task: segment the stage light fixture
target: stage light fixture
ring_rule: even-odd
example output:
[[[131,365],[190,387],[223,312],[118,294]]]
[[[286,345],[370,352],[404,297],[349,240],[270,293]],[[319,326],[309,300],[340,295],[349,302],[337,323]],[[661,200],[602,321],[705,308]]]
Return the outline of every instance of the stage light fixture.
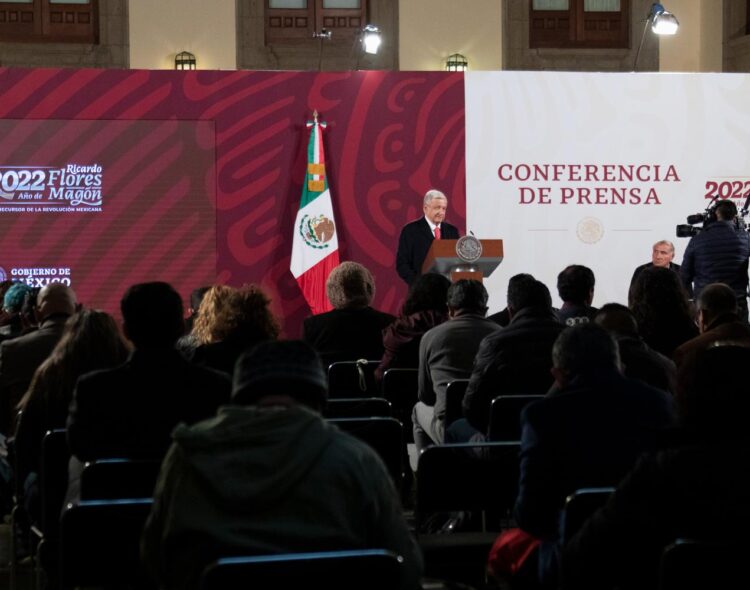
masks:
[[[446,63],[446,70],[455,72],[458,71],[467,71],[469,68],[469,64],[467,58],[461,54],[457,53],[454,53],[447,58]]]
[[[662,4],[655,2],[652,5],[647,16],[638,49],[635,57],[633,71],[637,69],[638,60],[649,24],[654,34],[659,35],[675,35],[679,27],[679,23],[676,17],[671,13],[666,10]]]
[[[377,54],[382,41],[381,31],[377,26],[369,24],[362,29],[362,45],[365,52],[372,55]]]
[[[197,63],[196,56],[191,53],[186,51],[182,51],[175,56],[175,70],[197,70]]]

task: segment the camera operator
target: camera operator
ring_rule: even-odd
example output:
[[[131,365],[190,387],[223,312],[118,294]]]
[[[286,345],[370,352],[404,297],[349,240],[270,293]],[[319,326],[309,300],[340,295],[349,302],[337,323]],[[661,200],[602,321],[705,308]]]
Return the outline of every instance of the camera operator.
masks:
[[[680,274],[684,285],[692,295],[693,300],[697,301],[703,288],[712,283],[725,283],[734,290],[738,303],[738,313],[743,321],[747,322],[748,313],[747,302],[748,274],[748,260],[750,256],[750,236],[734,222],[737,215],[737,206],[731,200],[721,200],[716,203],[715,210],[716,221],[704,224],[703,231],[691,238],[684,255]]]

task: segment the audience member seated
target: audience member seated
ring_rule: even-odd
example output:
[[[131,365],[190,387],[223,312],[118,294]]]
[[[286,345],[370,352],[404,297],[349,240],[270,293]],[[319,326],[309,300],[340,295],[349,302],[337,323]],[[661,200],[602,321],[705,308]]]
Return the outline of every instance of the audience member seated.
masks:
[[[21,412],[15,437],[16,477],[26,490],[27,500],[33,503],[36,496],[36,477],[38,473],[44,435],[49,430],[64,428],[75,384],[79,376],[96,370],[114,367],[124,362],[128,353],[126,345],[121,336],[114,318],[105,312],[85,309],[79,312],[67,320],[62,337],[50,355],[36,371],[28,389],[18,406]]]
[[[374,374],[378,381],[382,380],[385,371],[391,368],[417,368],[419,360],[419,346],[424,333],[447,320],[447,292],[451,282],[441,274],[429,273],[417,277],[410,287],[408,296],[402,307],[401,315],[391,324],[383,330],[383,338],[384,354],[380,364]]]
[[[689,444],[643,457],[632,471],[620,484],[608,503],[593,515],[565,547],[561,562],[564,587],[577,590],[657,590],[660,557],[664,547],[678,538],[746,543],[750,523],[750,432],[747,428],[747,417],[750,413],[750,398],[747,394],[747,377],[740,368],[750,366],[750,348],[720,345],[697,353],[696,379],[690,386],[685,399],[685,413],[681,418],[692,439]]]
[[[696,336],[698,332],[693,320],[693,313],[685,289],[676,273],[666,268],[652,266],[644,269],[640,272],[629,293],[629,306],[635,316],[641,336],[650,347],[671,358],[676,348],[688,340]]]
[[[226,302],[235,289],[225,285],[216,285],[209,288],[207,292],[202,296],[200,304],[196,311],[196,316],[190,331],[179,339],[176,348],[189,360],[198,346],[211,343],[213,339],[212,329],[218,316],[222,315]]]
[[[678,410],[686,391],[695,378],[695,363],[699,353],[718,343],[750,347],[750,326],[740,320],[738,313],[737,298],[732,288],[722,283],[715,283],[707,286],[702,290],[697,301],[699,336],[689,340],[676,349],[674,356],[678,373]]]
[[[414,408],[412,417],[415,443],[418,451],[434,443],[442,444],[444,438],[446,402],[446,389],[449,383],[457,379],[467,379],[470,375],[476,353],[481,341],[488,335],[500,331],[499,327],[486,317],[488,293],[480,281],[462,279],[450,285],[447,293],[448,321],[428,331],[422,338],[419,351],[418,388],[419,400]]]
[[[566,497],[581,487],[615,486],[632,467],[639,455],[663,442],[663,431],[673,423],[672,399],[666,393],[622,376],[617,344],[609,333],[599,326],[590,323],[568,328],[560,334],[553,347],[553,374],[558,388],[540,401],[533,402],[524,409],[521,416],[522,431],[519,487],[515,515],[520,528],[541,540],[539,555],[539,572],[541,587],[556,588],[560,518]]]
[[[37,314],[39,325],[38,330],[0,343],[0,432],[8,434],[12,431],[12,420],[15,416],[15,408],[27,390],[36,370],[50,354],[62,336],[66,320],[76,312],[76,297],[71,288],[61,283],[51,283],[39,291],[37,302]],[[6,293],[7,299],[13,288]]]
[[[138,459],[157,459],[163,456],[170,444],[170,432],[179,421],[191,424],[214,415],[218,406],[229,401],[230,381],[226,375],[189,364],[174,348],[184,329],[182,300],[177,292],[167,283],[154,282],[134,285],[127,290],[121,302],[125,336],[132,342],[134,349],[127,362],[116,368],[97,371],[81,377],[77,382],[67,422],[69,448],[74,457],[71,461],[69,499],[76,497],[77,480],[80,475],[80,462],[109,457],[120,457]]]
[[[305,318],[303,329],[303,340],[309,344],[320,354],[325,366],[337,361],[365,359],[370,360],[380,360],[384,354],[382,331],[395,320],[394,316],[373,309],[370,305],[375,294],[375,285],[373,276],[365,267],[355,262],[343,262],[331,271],[326,283],[326,294],[334,310]]]
[[[488,318],[502,327],[506,327],[510,322],[510,313],[507,305],[505,309],[488,316]],[[508,291],[511,287],[511,284],[518,281],[534,280],[534,277],[530,274],[524,273],[520,273],[510,277],[508,284]]]
[[[190,359],[194,364],[215,369],[231,376],[236,362],[243,352],[263,341],[277,339],[279,332],[279,326],[269,308],[270,300],[260,288],[254,285],[246,285],[241,288],[229,290],[221,306],[215,308],[206,306],[206,311],[214,311],[214,313],[204,315],[200,312],[195,323],[200,332],[208,334],[209,341],[198,346],[193,352]]]
[[[2,317],[2,324],[0,327],[0,341],[11,339],[16,337],[22,334],[24,326],[22,320],[21,312],[26,296],[33,292],[32,288],[25,283],[7,281],[10,283],[5,289],[3,294]]]
[[[456,421],[449,429],[445,440],[449,442],[483,441],[487,432],[491,402],[498,395],[527,394],[545,394],[554,381],[550,372],[552,365],[552,347],[557,337],[564,328],[551,306],[550,292],[544,284],[533,279],[525,279],[509,282],[507,298],[511,321],[507,327],[492,334],[481,342],[465,396],[462,403],[464,418]]]
[[[317,354],[302,341],[264,342],[240,358],[235,372],[231,405],[221,408],[216,417],[192,426],[180,425],[173,434],[174,442],[164,462],[157,486],[153,509],[144,530],[141,555],[160,586],[167,589],[196,589],[204,566],[222,556],[375,548],[384,548],[404,557],[402,589],[417,589],[422,565],[419,550],[408,530],[397,493],[383,463],[370,447],[326,422],[319,414],[326,401],[327,378]]]
[[[593,271],[587,267],[580,265],[570,265],[560,272],[557,278],[557,287],[558,293],[563,302],[561,309],[557,312],[558,317],[563,324],[570,326],[589,322],[597,312],[597,308],[591,306],[594,295],[595,279]]]
[[[617,341],[624,375],[629,378],[639,380],[658,389],[669,392],[674,395],[676,391],[676,368],[674,362],[662,354],[650,348],[638,334],[638,325],[632,312],[626,306],[616,303],[609,303],[601,307],[594,318],[595,323],[609,331]]]

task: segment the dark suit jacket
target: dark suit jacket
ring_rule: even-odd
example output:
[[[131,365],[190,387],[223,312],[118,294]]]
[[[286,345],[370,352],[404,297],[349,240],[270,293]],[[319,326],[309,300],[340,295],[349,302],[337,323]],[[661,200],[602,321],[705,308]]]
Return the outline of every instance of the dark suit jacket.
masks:
[[[231,384],[227,375],[192,365],[182,358],[176,350],[136,350],[126,363],[113,369],[96,371],[83,376],[78,380],[67,423],[70,452],[82,461],[111,457],[150,459],[163,457],[171,442],[171,430],[180,422],[191,424],[213,416],[219,405],[228,403]]]
[[[423,216],[422,218],[407,224],[401,230],[396,260],[396,266],[398,274],[410,286],[422,272],[422,266],[434,237],[426,220]],[[458,228],[444,221],[440,224],[441,232],[441,239],[459,239]]]
[[[540,550],[540,569],[545,572],[555,571],[555,546],[558,540],[560,514],[567,496],[580,487],[615,486],[633,466],[641,453],[652,449],[662,442],[663,431],[672,424],[673,416],[672,400],[668,394],[639,382],[626,379],[613,370],[593,370],[576,378],[568,386],[526,406],[521,416],[522,430],[519,491],[516,504],[516,517],[520,527],[543,540]]]
[[[381,331],[395,320],[394,316],[376,310],[370,307],[356,309],[337,309],[309,317],[303,323],[303,340],[317,350],[326,366],[333,362],[362,359],[377,360],[382,358],[384,350]]]
[[[0,346],[0,432],[10,435],[16,406],[27,389],[36,370],[50,354],[61,337],[68,315],[59,315],[45,319],[38,330],[16,338],[2,342]]]

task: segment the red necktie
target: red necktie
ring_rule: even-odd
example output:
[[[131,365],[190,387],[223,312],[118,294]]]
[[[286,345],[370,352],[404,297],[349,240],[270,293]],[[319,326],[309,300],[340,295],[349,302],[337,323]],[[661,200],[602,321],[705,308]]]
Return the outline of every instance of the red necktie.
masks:
[[[441,234],[440,227],[438,226],[436,226],[434,230],[435,239],[439,239],[441,238]]]

